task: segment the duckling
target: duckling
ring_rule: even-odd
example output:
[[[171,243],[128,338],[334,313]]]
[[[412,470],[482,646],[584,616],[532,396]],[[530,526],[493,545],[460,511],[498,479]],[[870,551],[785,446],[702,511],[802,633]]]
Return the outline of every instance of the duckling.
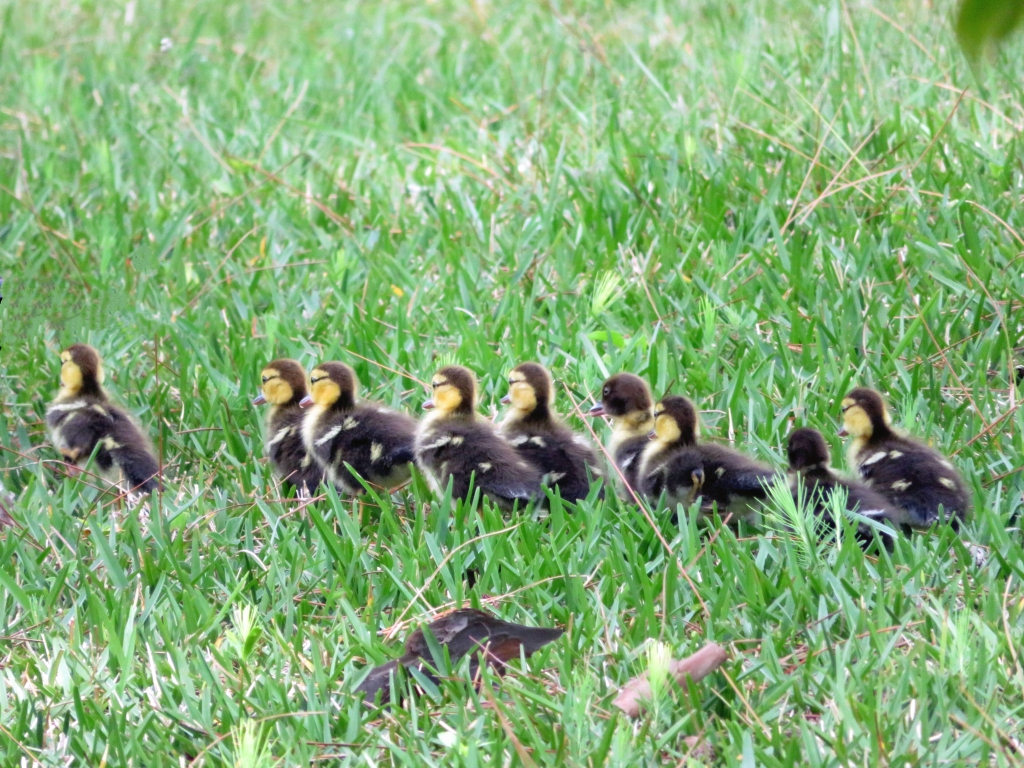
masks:
[[[103,365],[97,349],[85,344],[74,344],[61,353],[60,391],[47,409],[46,420],[52,442],[67,462],[82,469],[94,453],[101,474],[116,484],[122,475],[129,490],[136,492],[150,492],[160,487],[158,476],[160,468],[149,441],[126,411],[112,403],[102,386],[104,379]]]
[[[596,456],[588,440],[581,435],[575,434],[552,411],[555,397],[553,381],[547,369],[537,363],[527,362],[516,366],[509,374],[509,392],[500,402],[512,405],[498,430],[517,451],[520,456],[543,474],[545,481],[557,487],[563,499],[574,502],[586,497],[590,490],[590,476],[601,477]]]
[[[416,421],[407,415],[382,406],[357,401],[358,380],[353,368],[341,362],[323,362],[310,372],[310,391],[299,404],[310,409],[303,421],[302,436],[305,446],[329,478],[340,490],[359,495],[364,491],[359,476],[371,484],[386,489],[391,489],[410,479]]]
[[[502,674],[507,662],[519,658],[521,652],[527,657],[562,636],[564,630],[556,628],[530,627],[501,620],[486,612],[474,609],[457,609],[441,616],[426,627],[439,645],[447,647],[452,669],[467,654],[471,654],[469,674],[471,679],[476,679],[481,658]],[[409,636],[405,644],[405,652],[400,658],[374,668],[354,691],[363,694],[367,703],[373,703],[379,691],[382,705],[390,701],[390,678],[400,666],[406,668],[415,665],[430,679],[436,683],[440,680],[431,669],[436,663],[425,638],[424,627],[420,627]]]
[[[540,472],[521,458],[514,448],[500,435],[492,424],[476,413],[476,379],[472,372],[461,366],[446,366],[435,373],[432,379],[433,397],[422,406],[434,412],[422,420],[416,438],[415,449],[417,464],[424,469],[438,492],[443,492],[451,478],[453,485],[453,497],[465,500],[469,493],[471,478],[475,477],[475,486],[502,509],[509,510],[518,502],[525,503],[540,496]]]
[[[266,419],[265,453],[269,458],[275,473],[281,480],[285,490],[292,487],[298,489],[299,494],[305,496],[315,492],[323,479],[323,472],[304,445],[302,434],[303,411],[299,403],[307,394],[305,369],[296,361],[289,359],[278,359],[269,363],[261,372],[261,392],[253,401],[254,405],[272,404]]]
[[[697,412],[691,401],[682,397],[666,397],[654,407],[654,429],[645,436],[644,450],[638,463],[640,491],[652,501],[657,501],[664,493],[667,504],[671,507],[681,504],[688,507],[694,503],[704,483],[703,456],[696,446],[698,431]]]
[[[896,521],[907,528],[927,529],[940,519],[940,506],[946,519],[958,531],[960,523],[970,511],[970,500],[962,479],[951,463],[935,450],[915,440],[899,435],[891,426],[891,419],[882,396],[870,388],[855,388],[842,402],[843,425],[839,435],[854,437],[848,449],[849,461],[863,480],[905,513]]]
[[[766,486],[778,478],[780,473],[728,447],[710,443],[698,443],[697,438],[699,433],[696,407],[686,397],[666,396],[654,408],[654,429],[649,436],[650,441],[641,458],[641,490],[652,500],[659,498],[663,492],[671,504],[682,503],[688,505],[700,498],[702,515],[709,514],[714,504],[723,515],[727,512],[738,518],[753,522],[760,504],[767,496]]]
[[[636,375],[623,372],[614,375],[605,381],[602,387],[601,403],[591,408],[588,413],[591,417],[608,416],[612,423],[612,433],[608,445],[608,450],[628,486],[635,491],[640,491],[639,477],[640,459],[649,442],[647,435],[654,425],[653,408],[653,399],[647,383]]]
[[[823,437],[818,431],[810,428],[798,428],[789,435],[787,450],[794,499],[798,497],[797,477],[802,479],[806,503],[810,505],[817,518],[824,519],[831,529],[836,525],[830,511],[830,498],[835,489],[844,489],[846,493],[846,509],[878,522],[899,520],[904,514],[885,497],[861,482],[839,478],[830,468],[830,453]],[[862,523],[858,528],[857,537],[864,544],[870,543],[872,536],[872,528]],[[892,549],[892,538],[886,534],[879,534],[887,549]]]

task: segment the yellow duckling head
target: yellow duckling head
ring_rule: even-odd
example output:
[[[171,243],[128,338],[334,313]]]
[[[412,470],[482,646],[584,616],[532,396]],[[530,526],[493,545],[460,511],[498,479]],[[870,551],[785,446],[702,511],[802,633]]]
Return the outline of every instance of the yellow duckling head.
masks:
[[[101,359],[97,350],[86,344],[75,344],[62,351],[60,357],[62,363],[60,378],[61,388],[59,396],[67,397],[79,395],[102,395],[102,386],[104,379],[104,373]]]
[[[306,394],[306,375],[304,369],[297,361],[289,359],[278,359],[269,363],[261,372],[261,380],[260,393],[253,401],[253,405],[261,405],[267,403],[277,406],[299,403]]]
[[[424,403],[423,408],[429,410],[435,409],[439,415],[471,415],[475,412],[476,402],[476,377],[470,370],[461,366],[446,366],[436,372],[431,381],[432,397]]]
[[[355,371],[345,363],[331,361],[319,364],[310,373],[310,393],[299,403],[304,407],[310,407],[314,405],[324,408],[350,409],[355,406],[359,383]]]
[[[665,445],[695,445],[699,432],[697,411],[693,403],[687,398],[680,396],[666,396],[654,407],[654,429],[649,433],[649,437]]]
[[[883,435],[890,432],[891,418],[881,395],[870,388],[854,388],[841,403],[843,426],[839,432],[840,436],[850,436],[862,440],[868,440],[874,435]]]
[[[548,418],[555,396],[552,377],[545,367],[537,363],[527,362],[516,366],[509,374],[509,392],[500,402],[512,405],[508,418],[515,420],[525,420],[531,418]]]

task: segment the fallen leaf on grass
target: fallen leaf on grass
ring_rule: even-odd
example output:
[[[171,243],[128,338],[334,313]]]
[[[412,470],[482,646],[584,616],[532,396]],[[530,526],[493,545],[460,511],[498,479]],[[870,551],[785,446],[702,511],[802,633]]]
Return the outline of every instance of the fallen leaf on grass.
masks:
[[[698,682],[723,664],[728,657],[726,650],[715,643],[709,643],[692,655],[682,660],[672,660],[668,666],[669,675],[683,685],[687,676]],[[639,717],[643,701],[651,699],[651,687],[646,673],[630,680],[620,691],[613,704],[630,717]]]

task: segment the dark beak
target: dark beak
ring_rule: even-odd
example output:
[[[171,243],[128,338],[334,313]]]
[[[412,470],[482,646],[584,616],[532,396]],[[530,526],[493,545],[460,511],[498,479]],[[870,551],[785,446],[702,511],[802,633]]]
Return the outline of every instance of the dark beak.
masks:
[[[252,404],[257,406],[261,405],[266,404],[267,400],[261,391],[257,396],[252,402]]]
[[[314,402],[311,396],[307,394],[300,400],[299,404],[300,408],[307,409],[313,406]]]
[[[430,410],[435,407],[434,403],[432,399],[428,399],[428,400],[424,402],[422,408],[425,410]]]
[[[849,432],[846,430],[845,426],[844,426],[840,428],[838,432],[838,436],[842,437],[846,437],[849,436]]]
[[[652,430],[648,433],[647,437],[651,440],[655,440],[657,436],[656,430]]]
[[[593,417],[600,417],[605,415],[605,411],[602,404],[597,404],[590,409],[587,413],[588,416]]]
[[[698,489],[702,488],[704,480],[704,474],[702,469],[697,469],[692,472],[691,477],[694,487]]]
[[[510,395],[506,395],[500,399],[500,403],[507,405],[512,403]]]

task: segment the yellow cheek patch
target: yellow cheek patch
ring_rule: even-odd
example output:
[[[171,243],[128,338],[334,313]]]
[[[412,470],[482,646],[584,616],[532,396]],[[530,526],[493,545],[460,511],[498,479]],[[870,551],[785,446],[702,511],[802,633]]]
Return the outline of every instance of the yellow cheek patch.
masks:
[[[513,405],[516,409],[523,411],[531,412],[536,408],[537,404],[536,392],[533,387],[523,381],[519,380],[512,384],[509,394]]]
[[[847,409],[843,415],[843,424],[845,429],[851,436],[858,437],[870,437],[873,431],[870,419],[865,411],[859,406],[852,406]]]
[[[71,392],[77,392],[82,388],[83,378],[80,367],[69,359],[62,364],[60,380],[62,387]]]
[[[841,403],[841,407],[846,408],[854,405],[855,401],[850,398],[844,398]]]
[[[459,407],[462,403],[462,396],[457,388],[447,383],[443,383],[434,390],[433,397],[433,401],[436,408],[441,411],[448,412],[453,411]]]
[[[294,391],[290,384],[281,378],[277,377],[271,379],[262,385],[262,391],[267,401],[273,404],[279,405],[290,401],[294,395]]]
[[[340,387],[333,381],[328,378],[318,379],[312,386],[310,392],[310,397],[317,405],[328,406],[337,401],[341,393]],[[313,371],[313,378],[317,378],[318,371]]]
[[[661,413],[655,420],[655,431],[659,440],[669,443],[677,441],[681,437],[681,432],[677,423],[673,417]]]

